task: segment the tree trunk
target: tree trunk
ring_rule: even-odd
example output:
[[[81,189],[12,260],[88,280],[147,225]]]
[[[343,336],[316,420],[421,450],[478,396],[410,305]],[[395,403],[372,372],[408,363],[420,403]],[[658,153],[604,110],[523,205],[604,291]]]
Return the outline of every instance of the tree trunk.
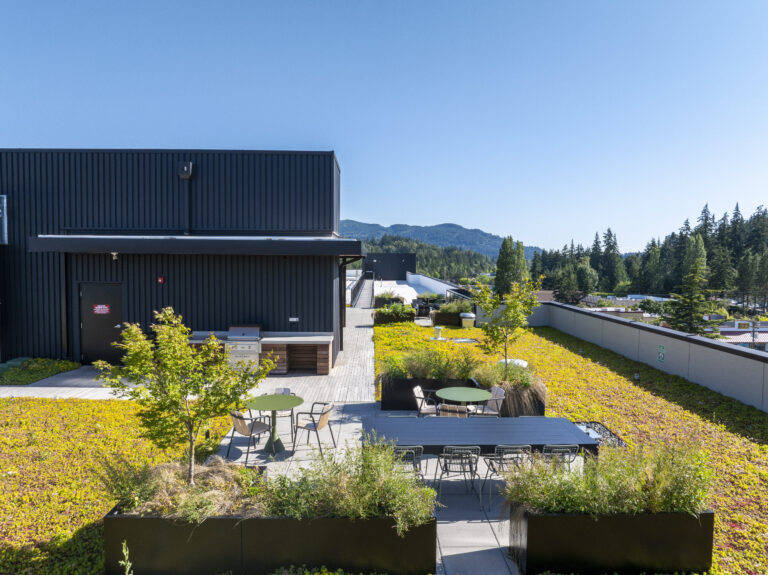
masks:
[[[189,437],[189,454],[188,473],[188,477],[187,477],[189,485],[195,485],[194,478],[195,447],[195,438],[194,434],[190,430]]]

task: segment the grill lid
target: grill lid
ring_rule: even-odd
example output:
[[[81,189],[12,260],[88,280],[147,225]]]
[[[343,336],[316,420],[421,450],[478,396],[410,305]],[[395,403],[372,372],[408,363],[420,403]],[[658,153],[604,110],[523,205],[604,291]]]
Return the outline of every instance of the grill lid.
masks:
[[[231,326],[228,331],[228,340],[233,341],[242,340],[257,340],[261,339],[261,325],[250,325],[248,326]]]

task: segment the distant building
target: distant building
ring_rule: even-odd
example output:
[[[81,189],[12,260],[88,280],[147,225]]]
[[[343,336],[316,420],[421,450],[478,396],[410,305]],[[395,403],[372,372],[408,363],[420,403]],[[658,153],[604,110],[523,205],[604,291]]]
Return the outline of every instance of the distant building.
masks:
[[[724,342],[739,346],[762,351],[768,351],[768,322],[764,322],[747,320],[731,320],[722,324],[719,328],[720,335],[722,336]]]

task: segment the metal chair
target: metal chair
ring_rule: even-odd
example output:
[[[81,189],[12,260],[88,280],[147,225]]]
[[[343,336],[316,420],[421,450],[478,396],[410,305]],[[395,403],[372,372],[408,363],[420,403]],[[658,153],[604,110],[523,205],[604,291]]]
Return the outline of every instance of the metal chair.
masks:
[[[521,468],[524,464],[532,462],[532,449],[531,445],[499,445],[495,447],[493,455],[483,456],[487,466],[486,474],[481,487],[481,498],[487,482],[494,476],[500,477],[504,474],[512,470]],[[492,499],[492,489],[489,485],[488,508],[490,510]]]
[[[437,405],[431,394],[432,394],[433,390],[425,390],[429,393],[425,396],[425,392],[420,385],[416,385],[413,389],[414,396],[416,400],[418,413],[419,417],[426,415],[437,415]]]
[[[471,487],[476,493],[475,482],[475,478],[480,479],[477,469],[478,460],[480,455],[480,446],[445,446],[442,454],[439,454],[437,460],[438,465],[435,471],[435,479],[438,484],[438,497],[440,496],[443,476],[462,475],[464,479],[466,489],[469,490],[468,477],[471,481]],[[438,469],[441,477],[437,478]]]
[[[442,417],[446,417],[467,418],[469,412],[467,406],[462,405],[448,404],[442,403],[437,406],[437,415]]]
[[[565,465],[570,470],[572,464],[578,456],[580,449],[578,445],[564,444],[557,445],[556,444],[543,446],[542,453],[545,459],[550,459],[555,466]]]
[[[399,462],[405,469],[412,470],[418,475],[422,481],[424,477],[422,471],[423,446],[419,445],[408,446],[406,445],[398,445],[394,447],[394,453]]]
[[[230,452],[235,432],[248,438],[248,442],[245,465],[247,464],[251,446],[251,442],[254,437],[257,437],[256,444],[261,434],[271,430],[271,426],[269,422],[269,418],[265,416],[254,417],[246,417],[241,413],[234,411],[230,411],[230,417],[232,421],[233,427],[226,456],[228,459]]]
[[[494,386],[491,390],[492,397],[481,404],[468,406],[468,411],[473,414],[491,415],[496,417],[500,417],[502,406],[505,399],[505,393],[504,389],[498,386]]]
[[[314,432],[317,437],[317,441],[322,456],[322,446],[319,435],[319,431],[326,427],[329,429],[332,439],[334,448],[336,448],[336,441],[329,421],[331,412],[335,404],[328,402],[313,402],[310,412],[296,412],[293,427],[292,439],[295,446],[298,436],[299,430],[307,430],[307,445],[309,442],[310,432]],[[300,416],[306,416],[303,420]],[[319,405],[320,410],[316,409]]]

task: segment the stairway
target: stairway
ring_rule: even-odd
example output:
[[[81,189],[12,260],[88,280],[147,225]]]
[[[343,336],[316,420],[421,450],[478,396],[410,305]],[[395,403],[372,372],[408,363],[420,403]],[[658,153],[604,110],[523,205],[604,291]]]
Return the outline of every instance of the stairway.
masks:
[[[374,300],[373,280],[365,279],[357,298],[352,307],[361,308],[373,308]]]

